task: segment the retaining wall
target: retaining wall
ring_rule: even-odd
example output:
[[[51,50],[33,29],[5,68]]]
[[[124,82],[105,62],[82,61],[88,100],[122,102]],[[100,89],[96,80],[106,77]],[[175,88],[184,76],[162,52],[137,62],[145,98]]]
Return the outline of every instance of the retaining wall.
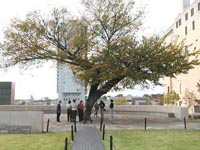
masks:
[[[146,105],[119,105],[121,106],[115,105],[115,109],[114,107],[115,112],[120,112],[120,113],[124,112],[135,113],[144,113],[148,115],[148,114],[152,114],[155,115],[153,114],[157,115],[155,114],[162,115],[168,115],[173,114],[174,116],[175,117],[181,120],[185,118],[188,119],[188,108],[186,107],[169,106],[162,106]]]
[[[41,111],[17,111],[14,110],[10,111],[0,111],[0,133],[42,133],[43,129],[43,112]]]
[[[43,130],[43,115],[44,113],[48,114],[52,113],[56,114],[56,106],[38,106],[34,105],[30,106],[29,105],[25,106],[11,105],[3,105],[1,106],[0,107],[0,133],[41,133]],[[181,120],[185,118],[188,119],[188,109],[187,107],[167,106],[137,105],[139,106],[133,105],[115,105],[114,109],[116,113],[144,113],[148,115],[166,115],[168,116],[172,114],[177,118]],[[67,109],[66,106],[62,106],[62,113],[66,113]],[[109,110],[109,108],[106,109]],[[109,112],[108,110],[107,113]]]

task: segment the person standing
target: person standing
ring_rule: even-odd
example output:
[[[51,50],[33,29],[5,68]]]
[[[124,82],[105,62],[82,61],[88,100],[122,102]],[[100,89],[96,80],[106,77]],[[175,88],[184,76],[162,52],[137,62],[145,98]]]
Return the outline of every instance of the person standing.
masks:
[[[101,116],[101,119],[104,119],[104,115],[105,107],[105,103],[101,100],[99,104]]]
[[[78,110],[79,122],[82,122],[83,120],[83,113],[84,109],[83,111],[84,108],[83,101],[81,100],[78,105]]]
[[[112,120],[114,116],[114,103],[112,99],[110,101],[110,107],[109,105],[110,109],[110,120]]]
[[[94,118],[97,118],[98,113],[99,109],[99,105],[97,101],[94,106],[95,111],[94,114]]]
[[[60,121],[61,111],[61,101],[59,101],[59,104],[58,102],[56,111],[57,115],[57,122],[62,122]]]
[[[72,118],[71,120],[72,111],[72,107],[71,102],[69,99],[67,106],[67,118],[68,122],[71,122]]]
[[[76,120],[77,110],[77,106],[75,98],[72,103],[72,121],[75,122]]]

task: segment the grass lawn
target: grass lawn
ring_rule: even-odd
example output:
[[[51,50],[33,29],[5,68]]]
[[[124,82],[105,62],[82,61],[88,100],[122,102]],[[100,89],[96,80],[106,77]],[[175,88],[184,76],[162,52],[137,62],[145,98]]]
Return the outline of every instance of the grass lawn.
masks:
[[[71,139],[69,139],[71,136],[70,137],[70,132],[49,132],[51,133],[37,134],[0,134],[0,150],[64,150],[65,141],[65,137],[69,137],[68,138],[69,147],[71,150]]]
[[[119,131],[107,131],[106,134],[106,138],[104,142],[106,146],[106,150],[109,150],[109,143],[110,135],[114,136],[113,137],[114,150],[200,150],[200,141],[199,143],[200,137],[200,130],[196,131],[171,130],[169,131],[164,130],[150,131],[126,130],[123,130]]]
[[[110,135],[113,135],[114,150],[200,150],[200,130],[191,131],[177,130],[168,130],[170,131],[164,130],[145,131],[137,130],[119,130],[117,131],[106,131],[106,136],[104,141],[105,147],[106,145],[106,150],[109,150],[109,139]],[[64,150],[64,141],[65,137],[68,137],[69,145],[68,149],[71,150],[71,145],[72,145],[70,137],[70,132],[49,132],[51,133],[37,134],[0,134],[0,150]]]

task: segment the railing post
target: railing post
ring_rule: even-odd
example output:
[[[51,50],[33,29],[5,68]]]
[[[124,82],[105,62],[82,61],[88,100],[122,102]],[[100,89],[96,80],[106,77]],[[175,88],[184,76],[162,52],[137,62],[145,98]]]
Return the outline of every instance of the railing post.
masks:
[[[113,150],[113,138],[111,134],[110,139],[110,150]]]
[[[147,126],[147,120],[145,116],[145,131]]]
[[[101,117],[100,120],[100,131],[102,131],[103,121],[103,117]]]
[[[65,145],[64,150],[68,150],[68,138],[65,138]]]
[[[187,129],[186,126],[186,118],[184,116],[184,129],[186,130]]]
[[[46,132],[50,131],[49,130],[49,118],[47,121],[47,125]]]
[[[76,121],[75,119],[74,124],[74,132],[77,132]]]
[[[71,136],[72,142],[74,140],[73,127],[73,125],[71,125]]]
[[[105,138],[105,123],[103,126],[103,135],[102,140],[106,139]]]

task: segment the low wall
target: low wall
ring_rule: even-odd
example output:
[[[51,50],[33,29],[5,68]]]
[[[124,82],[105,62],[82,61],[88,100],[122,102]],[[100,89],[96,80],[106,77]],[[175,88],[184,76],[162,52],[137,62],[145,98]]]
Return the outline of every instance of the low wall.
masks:
[[[42,133],[43,129],[43,111],[27,110],[25,108],[13,106],[0,106],[0,133]]]
[[[0,111],[41,111],[45,114],[56,114],[56,106],[44,105],[0,105]],[[62,111],[62,113],[66,113],[67,111],[67,110],[66,106],[63,105],[61,109]]]
[[[0,133],[41,133],[43,130],[43,114],[56,113],[56,106],[34,106],[36,105],[31,106],[27,106],[7,105],[8,106],[3,105],[1,106],[0,107]],[[163,115],[161,114],[167,115],[172,114],[177,118],[182,120],[185,116],[185,118],[188,119],[188,108],[186,107],[166,106],[159,106],[139,105],[138,106],[132,105],[115,105],[114,109],[116,113],[127,113],[125,112],[132,113],[141,113],[157,115],[155,114]],[[62,113],[66,113],[66,109],[67,110],[66,106],[62,106]],[[106,109],[109,110],[109,108]]]
[[[136,105],[138,106],[134,105],[115,105],[115,112],[130,112],[137,113],[154,114],[162,114],[160,115],[164,114],[168,115],[169,114],[174,114],[174,118],[175,117],[182,120],[183,118],[184,120],[184,116],[187,120],[188,118],[188,108],[186,107],[169,106],[162,106],[146,105]]]

